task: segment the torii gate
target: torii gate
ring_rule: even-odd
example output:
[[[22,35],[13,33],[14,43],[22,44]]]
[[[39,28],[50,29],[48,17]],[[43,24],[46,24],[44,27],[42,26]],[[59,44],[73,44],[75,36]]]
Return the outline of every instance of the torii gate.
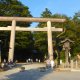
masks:
[[[0,21],[12,21],[12,26],[4,27],[0,27],[0,30],[5,31],[11,31],[11,35],[10,40],[9,50],[8,61],[11,61],[9,60],[13,61],[14,55],[14,51],[15,37],[15,31],[47,31],[48,41],[48,51],[49,59],[52,60],[53,60],[53,52],[52,39],[52,31],[64,31],[62,30],[64,29],[60,28],[51,27],[51,22],[63,22],[67,21],[64,19],[50,18],[35,18],[21,17],[0,17]],[[18,21],[25,22],[47,22],[47,27],[41,28],[28,28],[16,26],[16,22]]]

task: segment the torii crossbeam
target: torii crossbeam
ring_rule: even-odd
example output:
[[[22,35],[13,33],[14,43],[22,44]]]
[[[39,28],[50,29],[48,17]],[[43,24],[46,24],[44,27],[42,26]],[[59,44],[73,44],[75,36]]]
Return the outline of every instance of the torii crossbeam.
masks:
[[[13,61],[14,57],[14,51],[15,37],[15,31],[47,31],[48,39],[48,51],[49,59],[52,60],[53,60],[53,52],[52,39],[52,31],[59,31],[60,32],[64,30],[61,28],[59,28],[51,27],[51,22],[62,22],[60,23],[67,21],[64,19],[50,18],[34,18],[20,17],[0,17],[0,21],[12,21],[12,25],[7,27],[0,27],[0,32],[1,30],[4,31],[2,30],[7,31],[11,31],[10,44],[8,60],[9,62],[10,60]],[[27,22],[47,22],[47,27],[41,28],[28,28],[16,26],[16,22],[18,21]]]

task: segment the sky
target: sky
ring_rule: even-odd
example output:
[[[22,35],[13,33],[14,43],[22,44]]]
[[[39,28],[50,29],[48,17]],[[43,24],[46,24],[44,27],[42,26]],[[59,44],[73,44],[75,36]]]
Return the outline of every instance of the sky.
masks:
[[[25,5],[29,7],[29,11],[30,11],[33,17],[40,17],[41,13],[46,9],[44,8],[48,8],[52,13],[52,14],[59,13],[60,14],[64,14],[70,17],[74,17],[73,16],[76,12],[80,11],[80,0],[18,0],[20,1]]]

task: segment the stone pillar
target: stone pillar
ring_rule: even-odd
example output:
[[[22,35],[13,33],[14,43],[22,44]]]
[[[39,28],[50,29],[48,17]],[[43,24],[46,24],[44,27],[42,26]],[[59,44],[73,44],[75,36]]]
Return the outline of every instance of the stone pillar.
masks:
[[[78,63],[76,59],[76,68],[78,68]]]
[[[0,64],[1,62],[1,50],[0,52]]]
[[[71,69],[73,69],[73,60],[71,60]]]
[[[0,41],[0,64],[1,62],[1,39]]]
[[[16,21],[14,20],[12,21],[11,32],[10,41],[9,52],[8,61],[13,61],[14,54],[14,50],[15,38],[15,33],[16,25]]]
[[[69,56],[69,50],[67,48],[65,51],[65,55],[66,67],[68,67],[69,63],[69,58],[68,60]]]
[[[49,21],[47,22],[47,26],[48,32],[47,30],[48,40],[48,51],[49,59],[52,60],[53,60],[53,52],[52,39],[52,35],[51,26],[51,22]]]

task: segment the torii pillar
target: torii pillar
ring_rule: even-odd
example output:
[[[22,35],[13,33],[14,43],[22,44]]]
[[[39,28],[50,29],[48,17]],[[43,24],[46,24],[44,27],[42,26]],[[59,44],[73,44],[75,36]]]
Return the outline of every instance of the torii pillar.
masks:
[[[48,32],[47,30],[48,40],[48,55],[50,60],[53,60],[53,51],[52,38],[52,33],[51,26],[51,22],[49,21],[47,22],[47,26]]]
[[[8,61],[12,61],[13,62],[14,50],[15,38],[15,33],[16,25],[16,21],[14,20],[12,20],[12,24],[11,31],[10,41],[9,50],[9,54]]]

